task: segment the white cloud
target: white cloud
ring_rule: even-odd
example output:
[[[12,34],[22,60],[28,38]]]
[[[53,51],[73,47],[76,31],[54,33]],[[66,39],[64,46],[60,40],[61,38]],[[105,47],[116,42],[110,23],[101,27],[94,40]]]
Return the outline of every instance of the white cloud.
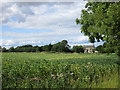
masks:
[[[69,44],[71,47],[76,46],[82,46],[93,45],[92,43],[83,43],[81,44]]]
[[[76,42],[82,42],[82,43],[87,41],[89,39],[88,36],[78,36],[71,41]]]
[[[53,30],[50,32],[41,32],[29,33],[25,33],[24,31],[20,33],[14,31],[14,32],[9,30],[5,31],[3,30],[2,34],[3,34],[3,45],[5,46],[26,44],[34,44],[57,43],[57,42],[62,40],[65,39],[71,42],[76,43],[83,42],[81,43],[88,41],[88,37],[82,36],[84,35],[79,32],[80,30],[80,26],[78,25],[76,25],[75,20],[76,18],[80,17],[81,10],[83,9],[86,2],[68,3],[42,3],[36,2],[38,3],[4,3],[2,7],[3,9],[3,25],[7,25],[12,28],[15,29],[19,28],[30,29],[42,29]],[[4,39],[5,37],[9,38],[9,37],[13,39]],[[12,20],[13,17],[13,19],[15,18],[17,20]],[[1,46],[1,42],[0,44]]]
[[[5,10],[3,14],[4,18],[9,19],[12,17],[14,17],[18,18],[19,21],[26,21],[21,23],[13,22],[12,22],[8,20],[9,22],[5,24],[8,25],[9,25],[14,28],[22,28],[20,27],[29,28],[36,28],[34,29],[40,28],[38,29],[42,28],[46,28],[47,25],[48,29],[50,27],[56,26],[56,23],[61,24],[65,26],[68,25],[66,26],[70,25],[69,26],[73,24],[75,24],[75,20],[78,16],[79,17],[81,9],[83,9],[85,4],[85,2],[83,3],[78,3],[66,4],[68,5],[64,4],[55,4],[51,5],[47,4],[42,4],[44,5],[39,4],[35,6],[30,6],[32,5],[28,6],[30,5],[20,7],[16,3],[12,3],[14,4],[8,7],[10,8],[7,8],[7,10]],[[34,12],[34,15],[30,13],[29,13],[25,13],[29,11],[30,12],[30,9],[33,14]],[[6,12],[10,11],[9,12],[9,13]],[[50,13],[51,12],[53,13]],[[23,20],[24,19],[26,20]]]
[[[6,40],[2,39],[4,40],[0,40],[0,45],[6,45],[4,46],[14,45],[15,44],[14,40]]]
[[[80,2],[80,0],[3,0],[2,2]],[[81,0],[82,1],[84,0]]]

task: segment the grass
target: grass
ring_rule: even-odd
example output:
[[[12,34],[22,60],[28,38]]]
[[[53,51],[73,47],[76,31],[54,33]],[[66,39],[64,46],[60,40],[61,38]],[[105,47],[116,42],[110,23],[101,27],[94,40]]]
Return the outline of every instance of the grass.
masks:
[[[118,79],[118,74],[116,74],[112,76],[109,80],[105,80],[102,82],[98,84],[97,85],[93,84],[92,88],[118,88],[118,82],[119,84]]]
[[[2,72],[3,82],[3,87],[6,88],[95,88],[93,87],[102,88],[109,88],[109,84],[112,88],[116,87],[117,89],[117,85],[118,77],[117,79],[118,71],[118,65],[116,64],[117,60],[118,60],[116,55],[114,54],[107,55],[105,54],[82,54],[72,53],[74,54],[68,53],[47,53],[43,52],[45,53],[3,53],[2,56],[2,60],[3,68],[2,66],[3,74]]]

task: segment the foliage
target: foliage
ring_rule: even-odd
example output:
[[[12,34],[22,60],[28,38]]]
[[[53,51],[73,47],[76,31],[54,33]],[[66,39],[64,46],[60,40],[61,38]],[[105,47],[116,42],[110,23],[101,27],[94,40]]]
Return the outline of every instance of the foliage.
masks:
[[[71,50],[70,47],[68,44],[67,40],[62,40],[62,41],[55,44],[51,44],[42,46],[35,46],[29,45],[17,46],[16,48],[12,47],[11,47],[8,49],[4,48],[6,47],[2,48],[3,49],[2,52],[45,52],[43,51],[48,52],[66,52],[70,53],[74,52],[79,53],[84,53],[85,48],[82,46],[73,46],[73,47]],[[98,53],[114,53],[115,51],[113,47],[110,47],[108,43],[104,43],[103,46],[99,46],[95,49],[98,51],[100,52]],[[117,50],[116,51],[117,53]]]
[[[54,45],[48,44],[50,45],[46,45],[41,47],[43,51],[51,51],[51,50],[53,46]]]
[[[24,46],[19,46],[15,48],[15,51],[18,52],[35,52],[37,50],[31,45],[22,45]]]
[[[89,36],[90,41],[93,42],[97,41],[99,42],[101,40],[105,41],[108,45],[109,47],[113,47],[119,56],[120,56],[120,24],[119,20],[120,22],[120,16],[119,18],[120,12],[120,2],[88,2],[85,7],[87,8],[84,10],[82,10],[81,19],[76,19],[76,23],[78,24],[82,24],[81,30],[84,34],[85,35]]]
[[[13,48],[12,46],[9,50],[9,52],[15,52],[14,46]]]
[[[114,47],[110,46],[109,43],[105,43],[103,44],[104,52],[107,53],[115,53],[115,51]]]
[[[100,45],[96,47],[96,50],[100,53],[115,53],[115,51],[113,47],[109,47],[109,44],[107,43],[102,44],[104,45]]]
[[[96,51],[98,51],[100,53],[104,53],[104,47],[101,45],[100,45],[96,47]]]
[[[84,53],[84,47],[82,46],[73,46],[72,51],[78,53]]]
[[[0,53],[2,51],[2,47],[0,45]]]
[[[70,52],[69,46],[70,47],[68,44],[67,40],[63,40],[63,41],[57,43],[53,45],[52,50],[52,51],[59,52]]]
[[[108,56],[104,54],[75,54],[77,53],[74,54],[54,53],[3,53],[3,61],[2,70],[3,68],[2,77],[2,82],[3,80],[2,87],[5,88],[89,88],[97,86],[97,87],[102,83],[105,81],[109,81],[110,79],[114,80],[113,76],[118,74],[118,67],[116,63],[117,60],[116,55],[112,54]],[[107,86],[108,86],[111,88],[113,87],[108,85],[110,84],[108,82],[106,86],[106,83],[103,87],[103,83],[102,86],[103,88]],[[114,84],[118,82],[114,82]]]
[[[2,49],[2,52],[7,52],[7,50],[4,46]]]
[[[9,52],[7,51],[12,52],[43,52],[41,51],[49,52],[53,51],[58,52],[71,52],[70,47],[68,44],[67,40],[62,40],[62,41],[52,45],[52,44],[41,46],[35,46],[29,45],[17,46],[16,48],[12,47],[7,50],[5,47],[1,49],[4,49],[1,51],[5,52]]]

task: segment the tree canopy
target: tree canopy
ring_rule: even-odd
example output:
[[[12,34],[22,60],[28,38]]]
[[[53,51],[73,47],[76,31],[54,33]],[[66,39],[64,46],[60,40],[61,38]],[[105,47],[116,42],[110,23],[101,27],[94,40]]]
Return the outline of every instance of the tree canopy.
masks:
[[[72,51],[78,53],[84,53],[85,48],[82,46],[73,46]]]
[[[3,52],[43,52],[41,51],[50,52],[71,52],[70,47],[68,44],[68,41],[66,40],[62,40],[62,41],[52,45],[52,44],[41,46],[35,46],[29,45],[17,46],[16,48],[12,47],[11,47],[8,49],[7,50],[4,46],[3,49],[0,45],[0,50]]]
[[[82,25],[81,30],[81,32],[85,35],[89,37],[90,42],[94,43],[96,41],[100,42],[99,41],[101,40],[106,42],[107,43],[107,47],[110,48],[112,46],[115,50],[118,56],[119,55],[120,57],[120,2],[88,2],[85,7],[87,9],[82,10],[82,13],[80,19],[77,18],[76,21],[77,24],[81,24]]]
[[[62,40],[62,41],[55,44],[53,46],[51,50],[57,52],[70,52],[69,46],[70,47],[68,44],[67,40]]]

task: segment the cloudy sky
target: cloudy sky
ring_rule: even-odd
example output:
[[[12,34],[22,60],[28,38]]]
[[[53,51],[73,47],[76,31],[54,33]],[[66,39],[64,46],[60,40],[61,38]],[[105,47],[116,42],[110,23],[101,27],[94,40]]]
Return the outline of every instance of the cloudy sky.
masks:
[[[76,18],[80,18],[81,10],[84,9],[85,3],[86,5],[86,1],[83,1],[79,2],[45,2],[47,3],[41,2],[2,2],[0,6],[1,10],[0,13],[0,21],[2,21],[2,23],[0,23],[0,27],[1,29],[0,33],[2,37],[0,37],[0,46],[7,47],[22,45],[28,44],[35,45],[45,45],[51,43],[53,44],[58,42],[62,40],[68,40],[69,44],[69,45],[73,46],[74,45],[88,45],[92,44],[88,41],[88,37],[81,33],[80,30],[81,25],[76,25],[75,20]],[[101,42],[99,43],[95,43],[96,46],[100,44],[101,44]]]

